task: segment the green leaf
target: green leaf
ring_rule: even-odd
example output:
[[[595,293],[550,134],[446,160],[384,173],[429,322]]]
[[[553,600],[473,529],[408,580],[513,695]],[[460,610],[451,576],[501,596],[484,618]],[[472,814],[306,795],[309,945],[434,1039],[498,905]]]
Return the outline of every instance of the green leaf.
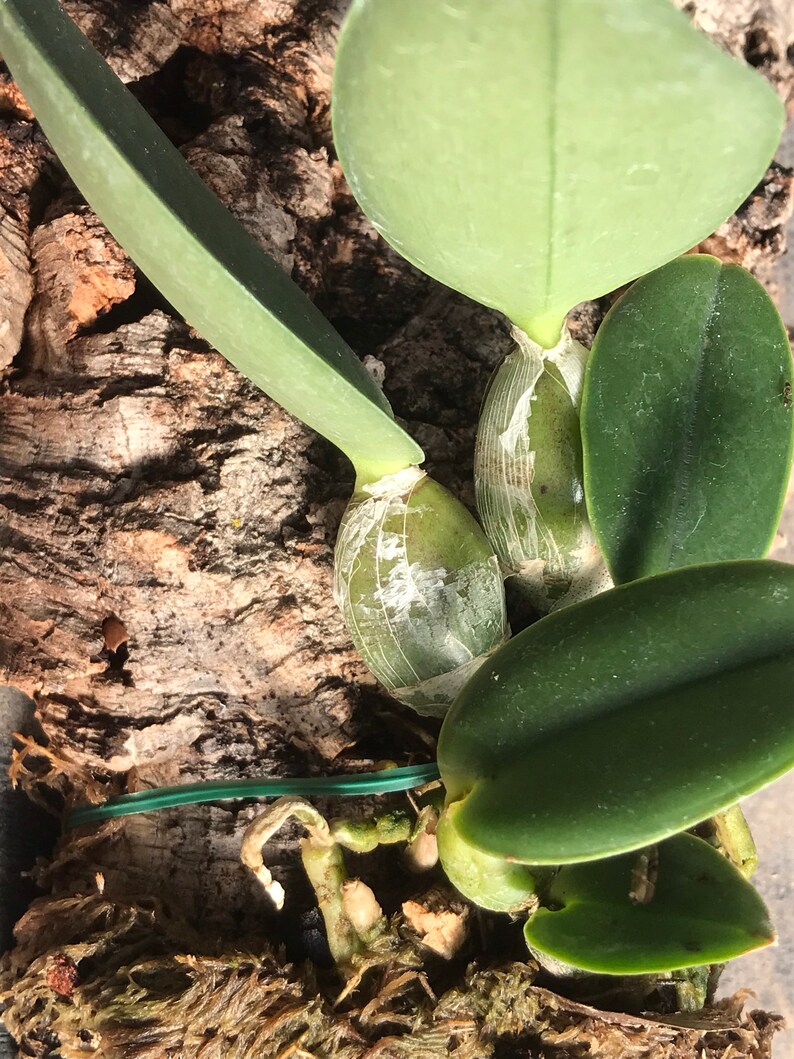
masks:
[[[306,296],[246,232],[191,169],[54,0],[4,0],[0,5],[0,51],[68,172],[106,226],[173,306],[242,372],[288,410],[342,449],[359,469],[376,477],[422,461],[422,451],[393,420],[388,404],[360,362]]]
[[[762,176],[778,142],[784,122],[784,107],[768,84],[696,31],[668,0],[426,0],[355,0],[343,29],[337,56],[333,102],[334,137],[346,175],[362,208],[396,249],[427,273],[484,304],[501,310],[542,346],[555,345],[565,313],[578,302],[601,295],[681,254],[715,229],[740,204]]]
[[[790,473],[794,424],[791,402],[792,357],[786,330],[768,294],[745,270],[707,256],[687,256],[638,281],[612,308],[597,334],[587,371],[582,410],[586,497],[591,522],[614,579],[620,583],[680,566],[719,560],[762,557],[770,547],[780,517]]]
[[[551,864],[596,859],[649,844],[698,823],[794,767],[794,566],[760,560],[688,568],[634,582],[549,615],[511,640],[480,668],[453,703],[442,728],[437,756],[449,803],[463,799],[454,820],[462,839],[485,851],[531,864]]]
[[[639,855],[630,854],[593,863],[565,867],[555,876],[545,898],[559,909],[540,908],[525,924],[525,937],[530,947],[589,972],[625,975],[664,972],[705,964],[723,962],[774,941],[774,932],[760,896],[729,861],[705,842],[690,835],[679,835],[659,845],[656,885],[648,903],[634,903],[629,895]]]

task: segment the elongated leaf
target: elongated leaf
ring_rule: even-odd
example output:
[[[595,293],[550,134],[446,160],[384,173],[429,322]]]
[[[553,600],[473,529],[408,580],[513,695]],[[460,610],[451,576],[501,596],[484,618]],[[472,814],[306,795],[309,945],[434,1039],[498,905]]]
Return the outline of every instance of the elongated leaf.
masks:
[[[596,973],[635,974],[663,972],[705,964],[723,962],[770,943],[775,937],[765,906],[757,892],[725,857],[701,840],[690,835],[679,835],[661,844],[647,903],[637,903],[629,896],[639,856],[635,853],[588,864],[564,867],[554,879],[545,898],[558,909],[541,908],[525,924],[525,937],[530,946],[573,966]]]
[[[108,228],[167,299],[238,368],[277,401],[344,451],[358,467],[374,477],[423,460],[421,450],[394,421],[387,402],[351,350],[272,258],[263,251],[199,179],[54,0],[4,0],[0,5],[0,51],[69,173]]]
[[[675,567],[717,560],[762,557],[773,539],[789,480],[794,425],[791,403],[792,355],[784,326],[766,291],[745,270],[707,256],[686,256],[637,282],[611,310],[597,335],[587,371],[582,416],[588,512],[614,580],[624,582]]]
[[[668,836],[712,815],[786,772],[794,761],[794,566],[761,560],[689,568],[634,582],[548,616],[507,643],[486,662],[459,695],[444,721],[439,744],[439,764],[450,802],[463,799],[454,821],[463,839],[485,851],[529,863],[550,864],[595,859],[636,848]]]
[[[484,304],[499,308],[543,346],[556,344],[564,314],[576,303],[602,294],[672,259],[711,232],[737,207],[761,177],[779,139],[785,116],[772,88],[693,29],[668,0],[355,0],[340,39],[334,83],[334,135],[346,175],[358,200],[387,240],[424,271]]]

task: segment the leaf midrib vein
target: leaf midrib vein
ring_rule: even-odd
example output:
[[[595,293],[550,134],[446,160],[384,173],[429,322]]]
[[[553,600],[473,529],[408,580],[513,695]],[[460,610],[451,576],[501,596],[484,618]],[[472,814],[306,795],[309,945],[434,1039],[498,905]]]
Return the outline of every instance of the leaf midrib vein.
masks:
[[[673,555],[682,551],[684,540],[695,531],[688,530],[686,517],[688,510],[686,499],[692,476],[692,466],[698,422],[701,417],[703,403],[701,399],[707,359],[706,343],[712,326],[719,294],[721,274],[717,272],[711,296],[697,340],[699,354],[693,375],[688,408],[678,455],[677,467],[672,489],[671,519],[667,550],[668,568],[674,568]]]
[[[560,10],[565,0],[547,0],[546,8],[547,12],[549,36],[549,108],[547,129],[549,162],[547,200],[546,204],[548,237],[547,242],[545,288],[545,311],[549,312],[554,274],[554,249],[556,226],[556,188],[558,176],[558,132],[560,45]]]

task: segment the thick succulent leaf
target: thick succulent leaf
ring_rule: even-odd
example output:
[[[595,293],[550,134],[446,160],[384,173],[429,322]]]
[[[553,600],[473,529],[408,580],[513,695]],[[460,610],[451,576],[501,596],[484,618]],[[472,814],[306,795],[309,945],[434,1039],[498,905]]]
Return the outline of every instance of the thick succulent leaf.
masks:
[[[71,177],[115,237],[170,302],[239,369],[279,403],[341,448],[369,476],[395,471],[423,459],[421,449],[398,427],[382,394],[344,341],[271,257],[254,241],[200,180],[54,0],[4,0],[0,5],[0,51]]]
[[[630,896],[637,873],[642,872],[637,853],[562,868],[553,880],[544,899],[556,909],[540,908],[525,924],[525,936],[529,946],[563,962],[591,972],[623,975],[664,972],[698,965],[723,962],[770,943],[775,938],[766,908],[757,892],[725,857],[699,838],[681,834],[659,845],[652,881],[642,904]]]
[[[558,342],[563,315],[576,303],[602,294],[657,267],[696,244],[733,212],[762,176],[783,129],[784,109],[768,84],[696,31],[669,0],[416,0],[355,0],[343,29],[336,64],[333,103],[334,137],[347,178],[360,204],[388,241],[424,271],[484,304],[499,308],[544,347]]]
[[[760,560],[687,568],[631,583],[550,615],[512,639],[485,663],[461,692],[446,717],[439,742],[439,765],[450,801],[462,800],[454,822],[463,839],[485,851],[532,864],[553,864],[594,859],[633,849],[672,835],[730,805],[794,767],[794,566]]]
[[[774,537],[789,478],[794,427],[791,398],[792,358],[785,328],[768,294],[745,270],[707,256],[685,256],[637,282],[611,310],[597,334],[586,375],[582,420],[588,512],[614,580],[624,582],[676,567],[711,561],[763,557]]]

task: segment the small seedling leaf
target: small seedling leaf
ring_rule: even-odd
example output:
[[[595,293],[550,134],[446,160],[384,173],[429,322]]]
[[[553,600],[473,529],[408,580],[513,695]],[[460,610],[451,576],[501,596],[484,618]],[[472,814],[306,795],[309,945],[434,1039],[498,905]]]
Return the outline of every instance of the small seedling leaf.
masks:
[[[578,302],[604,294],[690,249],[731,214],[760,180],[778,142],[784,122],[784,107],[768,84],[752,70],[724,53],[665,0],[355,0],[343,29],[336,64],[333,101],[334,137],[346,175],[364,211],[397,250],[433,277],[485,304],[500,309],[542,346],[558,342],[563,315]]]
[[[554,878],[545,898],[556,909],[541,908],[525,924],[525,938],[532,948],[575,967],[592,972],[623,975],[665,972],[705,964],[723,962],[773,942],[774,932],[761,897],[727,859],[701,839],[688,835],[679,835],[659,844],[653,869],[654,877],[642,899],[632,892],[633,880],[648,861],[638,864],[638,852],[596,862],[566,866]]]
[[[178,311],[242,372],[288,410],[334,443],[371,476],[393,472],[424,459],[420,448],[394,421],[388,403],[355,355],[304,294],[212,194],[54,0],[4,0],[0,5],[0,51],[68,172],[107,227],[143,271]]]
[[[445,719],[439,742],[439,765],[450,801],[462,800],[454,822],[463,839],[484,851],[531,864],[555,864],[596,859],[656,842],[709,817],[788,771],[794,761],[794,566],[759,560],[686,568],[631,583],[548,616],[507,642],[482,666],[459,695]]]
[[[636,283],[612,308],[596,336],[586,375],[582,420],[588,512],[614,580],[624,582],[684,565],[764,556],[774,536],[789,480],[794,426],[791,403],[786,397],[792,378],[792,357],[785,328],[768,294],[747,271],[706,256],[688,256],[672,262]]]

